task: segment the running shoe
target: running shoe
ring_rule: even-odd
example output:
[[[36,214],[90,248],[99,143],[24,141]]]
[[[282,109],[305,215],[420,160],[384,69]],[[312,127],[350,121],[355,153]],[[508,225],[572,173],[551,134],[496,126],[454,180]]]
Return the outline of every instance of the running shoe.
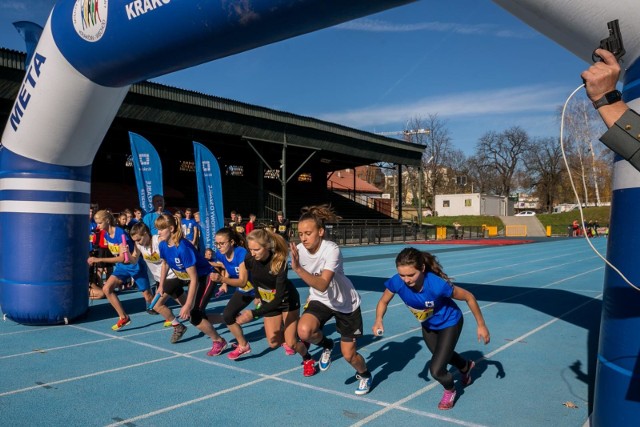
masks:
[[[463,386],[467,386],[472,383],[471,371],[475,366],[475,362],[471,360],[468,363],[468,367],[466,372],[461,372],[461,381],[463,385]]]
[[[456,390],[448,391],[450,390],[445,390],[442,398],[438,405],[438,409],[443,410],[448,410],[452,408],[453,408],[455,402],[456,394]]]
[[[112,326],[112,330],[117,331],[124,327],[125,326],[130,324],[131,322],[130,317],[128,316],[124,317],[126,318],[119,319],[117,323],[116,324]]]
[[[165,319],[163,326],[166,328],[173,326],[172,321],[166,320]]]
[[[363,395],[369,393],[372,383],[372,376],[366,377],[361,376],[360,374],[356,374],[356,378],[359,380],[359,384],[357,389],[355,390],[355,394],[358,395]]]
[[[305,377],[309,377],[314,375],[317,373],[317,369],[316,364],[314,359],[310,358],[311,359],[304,360],[303,363],[303,374]]]
[[[319,367],[321,371],[326,371],[330,366],[332,361],[331,358],[332,349],[328,348],[325,348],[322,353],[319,364]]]
[[[155,310],[151,308],[150,309],[148,305],[147,306],[146,312],[149,314],[154,315],[158,315],[159,313],[155,311]]]
[[[212,347],[210,351],[206,354],[209,356],[218,356],[226,349],[227,345],[226,339],[222,338],[218,341],[213,341]]]
[[[296,354],[296,350],[292,348],[285,343],[283,343],[282,346],[284,349],[286,355],[289,356]]]
[[[188,328],[179,322],[178,324],[174,326],[174,330],[171,336],[170,341],[172,343],[177,343],[182,337]]]
[[[231,360],[235,360],[239,358],[240,356],[248,354],[251,352],[251,348],[249,343],[248,342],[246,346],[241,346],[235,343],[231,345],[235,348],[226,356]]]

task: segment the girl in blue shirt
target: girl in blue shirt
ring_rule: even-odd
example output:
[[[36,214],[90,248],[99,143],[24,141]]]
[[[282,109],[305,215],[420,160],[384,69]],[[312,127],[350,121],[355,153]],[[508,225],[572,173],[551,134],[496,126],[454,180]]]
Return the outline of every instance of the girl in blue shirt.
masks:
[[[219,335],[207,318],[206,307],[216,285],[207,279],[213,271],[213,267],[209,263],[182,234],[182,228],[171,214],[161,214],[155,221],[155,226],[158,230],[159,248],[159,253],[162,260],[162,266],[159,284],[157,292],[163,296],[165,281],[170,268],[177,278],[188,282],[188,288],[186,300],[181,308],[179,317],[184,320],[189,319],[192,324],[212,339],[212,348],[206,355],[215,356],[221,354],[227,346],[226,340]]]
[[[248,279],[249,274],[245,265],[245,260],[248,251],[244,248],[244,241],[234,230],[228,227],[224,227],[217,231],[215,237],[215,245],[217,249],[212,264],[219,268],[219,272],[214,272],[212,276],[213,281],[221,284],[220,293],[226,293],[229,286],[236,288],[236,292],[233,293],[222,314],[209,314],[209,320],[215,324],[224,322],[237,341],[233,346],[233,350],[226,355],[229,359],[234,360],[251,352],[251,347],[244,335],[243,330],[236,318],[241,312],[245,308],[255,300],[256,296],[252,283]]]
[[[97,230],[105,230],[104,237],[112,257],[103,258],[91,257],[88,258],[88,264],[91,265],[98,262],[110,264],[116,264],[113,272],[107,280],[102,289],[105,295],[119,316],[118,322],[112,326],[112,330],[119,330],[126,325],[130,324],[131,320],[125,311],[114,290],[133,279],[146,300],[148,305],[153,298],[150,288],[146,264],[143,262],[131,264],[126,261],[122,245],[123,245],[123,235],[129,252],[133,250],[134,244],[130,237],[125,232],[122,228],[115,226],[115,219],[109,211],[105,210],[99,210],[94,216],[97,226]]]
[[[487,344],[490,340],[490,336],[477,301],[472,293],[453,284],[433,255],[413,248],[405,248],[396,258],[396,266],[398,273],[385,282],[385,290],[376,307],[376,319],[372,328],[375,335],[384,334],[383,318],[390,302],[397,293],[409,310],[421,324],[424,341],[432,354],[430,368],[431,376],[446,388],[438,407],[441,411],[454,407],[456,392],[452,375],[447,368],[448,363],[460,370],[463,386],[469,385],[472,381],[470,373],[475,364],[472,360],[467,361],[454,351],[463,327],[463,317],[461,311],[453,299],[465,301],[476,319],[478,340]]]

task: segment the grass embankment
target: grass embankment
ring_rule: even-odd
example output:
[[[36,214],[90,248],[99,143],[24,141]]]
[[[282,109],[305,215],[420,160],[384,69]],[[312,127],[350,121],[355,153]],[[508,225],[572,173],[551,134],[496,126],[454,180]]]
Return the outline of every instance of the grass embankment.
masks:
[[[552,234],[563,234],[567,232],[567,228],[571,225],[574,220],[581,221],[579,210],[575,210],[556,214],[540,214],[536,216],[540,222],[545,228],[549,225],[552,227]],[[607,207],[597,207],[583,208],[584,220],[587,221],[597,221],[600,227],[608,227],[610,219],[610,207],[606,206]]]
[[[449,216],[445,217],[426,217],[423,219],[424,223],[439,226],[452,226],[455,221],[464,226],[479,226],[483,225],[492,226],[497,226],[499,230],[504,230],[504,225],[498,216]],[[580,221],[580,214],[578,210],[554,214],[539,214],[536,216],[545,229],[549,224],[552,228],[552,234],[566,234],[568,225],[569,227],[574,220]],[[600,226],[604,227],[609,225],[610,207],[591,207],[583,209],[585,221],[596,220]]]
[[[497,216],[447,216],[445,217],[426,217],[423,219],[424,223],[439,226],[453,226],[454,221],[458,223],[462,226],[482,226],[483,224],[487,226],[496,226],[500,229],[504,228],[502,221]]]

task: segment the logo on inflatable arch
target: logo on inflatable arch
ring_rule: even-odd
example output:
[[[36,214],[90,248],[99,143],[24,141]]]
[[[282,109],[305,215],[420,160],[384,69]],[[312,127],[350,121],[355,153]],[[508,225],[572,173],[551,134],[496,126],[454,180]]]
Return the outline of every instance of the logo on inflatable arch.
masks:
[[[107,23],[108,0],[76,0],[73,8],[72,19],[75,30],[80,37],[89,42],[96,42],[101,39],[105,31]]]

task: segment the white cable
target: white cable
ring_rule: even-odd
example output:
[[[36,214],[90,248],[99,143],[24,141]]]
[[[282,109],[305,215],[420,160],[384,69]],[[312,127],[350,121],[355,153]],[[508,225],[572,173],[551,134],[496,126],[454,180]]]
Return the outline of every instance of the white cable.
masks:
[[[624,274],[604,257],[600,253],[593,245],[588,237],[586,229],[584,226],[584,218],[581,200],[574,183],[570,168],[565,153],[563,131],[564,133],[564,123],[565,113],[568,103],[577,92],[586,85],[582,84],[573,91],[566,100],[562,110],[560,130],[560,145],[563,159],[569,177],[569,181],[577,201],[581,219],[580,226],[582,229],[584,237],[594,252],[626,282],[630,286],[640,292],[640,288],[630,282]]]

